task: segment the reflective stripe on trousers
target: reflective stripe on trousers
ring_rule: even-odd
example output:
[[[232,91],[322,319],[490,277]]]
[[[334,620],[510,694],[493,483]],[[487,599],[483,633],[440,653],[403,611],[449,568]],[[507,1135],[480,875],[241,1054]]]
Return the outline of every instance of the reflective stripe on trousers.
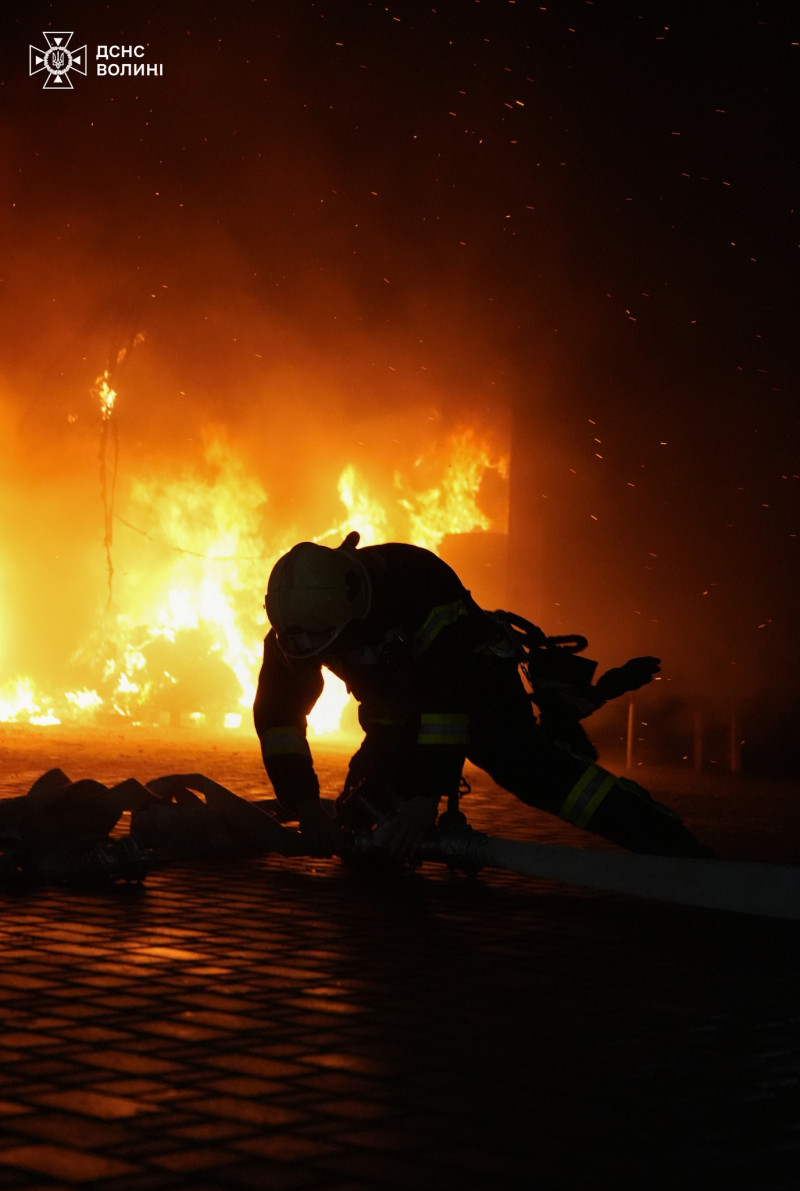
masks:
[[[558,812],[560,817],[580,828],[585,828],[609,792],[617,782],[617,777],[596,765],[589,765],[567,796]]]
[[[417,743],[421,745],[447,745],[465,748],[469,741],[469,715],[465,713],[425,713],[421,715],[419,733]]]
[[[300,728],[292,725],[268,729],[260,737],[262,754],[265,758],[286,755],[310,756],[310,749],[305,736]]]

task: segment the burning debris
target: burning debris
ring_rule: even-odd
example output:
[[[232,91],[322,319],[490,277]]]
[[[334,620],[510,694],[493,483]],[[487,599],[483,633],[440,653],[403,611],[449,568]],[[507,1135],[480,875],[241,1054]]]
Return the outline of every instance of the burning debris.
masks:
[[[96,378],[91,397],[99,406],[99,464],[108,597],[103,608],[96,593],[97,614],[89,631],[75,646],[64,667],[68,680],[60,687],[37,674],[15,677],[0,684],[0,722],[44,724],[90,724],[205,725],[215,728],[249,726],[264,636],[263,591],[271,566],[299,534],[295,524],[278,525],[266,486],[224,431],[206,430],[199,459],[181,464],[149,460],[134,473],[119,471],[118,384],[109,368]],[[458,427],[428,445],[406,468],[396,466],[379,483],[363,475],[355,464],[343,459],[336,493],[327,494],[306,516],[305,537],[323,543],[357,529],[366,542],[397,538],[439,549],[446,536],[505,530],[505,493],[493,494],[491,514],[482,507],[481,487],[488,476],[503,489],[507,478],[506,458],[473,427]],[[325,692],[309,720],[312,735],[338,731],[348,696],[342,682],[328,674]],[[116,357],[117,369],[144,337],[138,334]],[[339,503],[342,516],[331,525],[331,510]]]
[[[394,537],[446,552],[460,534],[486,549],[505,521],[483,498],[500,478],[498,443],[483,428],[504,418],[513,424],[512,604],[555,633],[582,628],[598,653],[651,650],[665,658],[665,677],[684,700],[733,695],[764,719],[763,759],[783,749],[787,774],[794,773],[792,713],[800,670],[792,641],[796,584],[796,267],[795,146],[775,112],[790,111],[797,42],[781,5],[728,6],[722,21],[691,5],[670,25],[626,5],[480,4],[433,6],[401,18],[384,6],[273,4],[221,6],[212,17],[173,23],[157,7],[74,35],[121,43],[158,32],[164,77],[88,76],[57,96],[28,75],[30,36],[9,7],[3,227],[9,248],[0,279],[4,326],[3,388],[0,394],[0,596],[3,718],[21,721],[136,722],[195,716],[232,723],[244,710],[268,564],[289,541],[356,529],[366,543]],[[251,543],[195,533],[188,490],[177,500],[186,524],[167,528],[131,487],[183,487],[228,500],[201,445],[222,424],[246,474],[268,499],[255,538],[258,579],[236,585]],[[201,699],[178,655],[202,649],[224,682]],[[400,435],[358,443],[368,419],[405,423]],[[462,467],[458,426],[474,438]],[[96,515],[99,434],[103,521]],[[8,443],[24,421],[26,451]],[[128,336],[146,325],[146,352]]]

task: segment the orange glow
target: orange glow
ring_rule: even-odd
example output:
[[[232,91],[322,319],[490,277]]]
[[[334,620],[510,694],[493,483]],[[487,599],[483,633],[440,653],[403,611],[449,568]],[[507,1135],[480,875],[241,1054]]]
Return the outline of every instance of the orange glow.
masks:
[[[386,539],[387,529],[387,515],[384,509],[375,501],[371,499],[363,488],[359,488],[359,483],[353,465],[346,465],[339,479],[338,486],[339,497],[347,512],[347,517],[341,528],[345,533],[355,531],[359,532],[362,546],[369,546]]]
[[[103,374],[96,379],[95,386],[95,392],[99,399],[100,403],[101,417],[103,421],[107,421],[112,415],[117,395],[116,391],[110,386],[109,379],[109,373],[106,369]]]
[[[344,710],[350,698],[344,683],[334,674],[324,671],[325,684],[323,692],[308,718],[309,735],[313,737],[329,736],[339,732]]]
[[[440,475],[427,487],[419,491],[396,472],[394,479],[395,488],[401,493],[401,504],[408,513],[410,531],[408,541],[436,552],[446,535],[486,531],[493,528],[490,518],[482,511],[478,500],[482,477],[487,471],[494,470],[507,480],[508,464],[505,458],[493,459],[487,447],[471,429],[460,429],[447,440],[444,453],[433,464]],[[414,471],[430,477],[432,462],[421,456],[416,462]]]
[[[335,544],[356,529],[364,546],[387,540],[409,541],[437,551],[445,535],[506,530],[502,517],[492,520],[479,504],[481,482],[490,470],[505,481],[506,459],[494,457],[477,430],[461,427],[432,439],[429,450],[404,467],[395,467],[391,444],[387,448],[387,468],[368,478],[359,465],[342,458],[335,491],[315,494],[319,513],[301,511],[301,524],[277,524],[267,486],[225,434],[209,430],[190,463],[152,460],[115,477],[116,495],[103,491],[106,517],[109,600],[97,613],[70,664],[69,683],[51,687],[23,675],[0,684],[0,722],[47,724],[202,726],[251,732],[251,712],[267,625],[262,604],[267,578],[276,559],[300,539]],[[308,721],[311,737],[338,733],[350,697],[341,681],[326,672],[324,692]],[[116,393],[107,370],[97,379],[91,395],[100,402],[101,435],[117,421]],[[339,505],[341,520],[331,519],[331,509]],[[102,589],[92,594],[100,605]]]

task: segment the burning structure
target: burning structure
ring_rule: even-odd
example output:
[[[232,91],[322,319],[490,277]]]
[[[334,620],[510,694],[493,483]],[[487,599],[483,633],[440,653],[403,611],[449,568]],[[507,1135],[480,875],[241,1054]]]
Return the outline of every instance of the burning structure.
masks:
[[[69,581],[55,583],[54,612],[58,628],[33,672],[21,672],[0,687],[0,720],[37,724],[203,724],[214,728],[248,726],[264,635],[263,593],[271,566],[297,539],[333,544],[356,528],[365,544],[390,539],[409,541],[448,556],[448,546],[462,572],[471,573],[477,598],[495,597],[504,587],[503,552],[507,520],[508,449],[497,426],[484,434],[473,425],[444,426],[434,415],[420,411],[425,433],[420,450],[408,434],[375,460],[356,463],[331,451],[322,480],[308,476],[309,453],[324,457],[323,443],[307,444],[303,457],[277,444],[284,461],[264,460],[234,443],[223,425],[201,426],[192,458],[157,457],[133,462],[124,442],[124,404],[137,401],[135,375],[127,392],[106,368],[89,390],[95,409],[66,417],[69,429],[86,420],[86,438],[78,448],[90,453],[96,435],[95,501],[90,501],[91,485],[79,483],[86,505],[68,515],[88,534],[79,551],[71,542],[68,565],[74,576],[84,558],[81,589],[69,597]],[[332,675],[310,722],[312,733],[337,730],[347,695]],[[54,550],[63,530],[58,522],[48,531],[39,520],[47,515],[32,509],[21,538],[40,549]],[[293,485],[288,513],[273,512],[269,482],[276,473],[285,489],[287,468]],[[12,603],[5,622],[23,621],[24,607]],[[371,433],[388,434],[391,419],[378,417]],[[28,658],[31,650],[21,626],[15,635]],[[146,353],[146,336],[137,332],[131,345]],[[122,372],[128,348],[116,354],[117,371]],[[37,622],[33,635],[49,637],[46,625]],[[13,529],[5,544],[14,551]],[[480,547],[491,542],[490,558]]]
[[[14,102],[0,128],[6,162],[1,225],[8,248],[0,279],[4,343],[0,389],[0,719],[16,722],[215,722],[245,714],[264,627],[261,600],[271,561],[293,540],[331,541],[348,529],[430,545],[451,561],[482,603],[508,604],[552,633],[582,632],[603,667],[636,653],[658,654],[673,702],[739,704],[764,724],[762,755],[774,754],[798,688],[793,605],[796,587],[795,214],[784,184],[795,157],[772,113],[793,41],[784,17],[696,4],[670,26],[625,5],[440,4],[413,15],[368,4],[234,4],[210,17],[141,0],[75,33],[75,45],[137,45],[164,70],[149,77],[86,74],[61,93],[27,74],[28,48],[54,20],[48,4],[4,9],[5,92]]]

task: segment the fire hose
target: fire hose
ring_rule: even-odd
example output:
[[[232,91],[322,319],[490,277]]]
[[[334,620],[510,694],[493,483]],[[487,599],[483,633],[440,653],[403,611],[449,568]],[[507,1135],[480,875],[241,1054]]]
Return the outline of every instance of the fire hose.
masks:
[[[534,878],[669,903],[777,918],[800,919],[800,867],[782,864],[647,855],[576,848],[489,836],[470,828],[460,813],[450,824],[440,822],[435,834],[422,844],[422,860],[438,861],[471,874],[484,867],[501,868]],[[344,850],[344,859],[379,858],[383,852],[380,828],[351,834]]]
[[[422,846],[421,860],[446,864],[452,870],[473,874],[486,867],[503,869],[533,878],[668,903],[787,919],[800,920],[800,867],[782,864],[647,855],[613,850],[585,849],[491,836],[473,829],[456,805],[440,816],[436,827]],[[131,836],[101,844],[87,855],[74,855],[66,836],[52,856],[40,857],[33,875],[40,879],[75,880],[103,877],[108,881],[142,881],[154,857],[169,857],[171,843],[178,843],[177,856],[206,855],[220,850],[220,841],[234,851],[244,845],[257,852],[300,858],[308,855],[302,833],[280,823],[274,799],[252,804],[203,775],[173,775],[150,783],[168,794],[176,784],[203,792],[205,804],[189,793],[190,805],[155,800],[131,812]],[[390,819],[377,813],[378,826],[371,829],[359,826],[345,832],[341,856],[346,861],[388,863],[386,833]],[[7,856],[7,877],[22,876],[12,856]]]

